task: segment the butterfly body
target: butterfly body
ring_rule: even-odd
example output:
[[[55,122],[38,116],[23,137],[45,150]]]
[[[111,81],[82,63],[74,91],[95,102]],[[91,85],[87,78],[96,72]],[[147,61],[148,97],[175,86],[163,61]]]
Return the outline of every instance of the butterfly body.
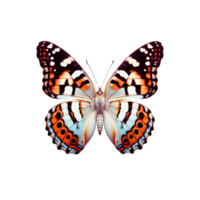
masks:
[[[68,100],[53,107],[48,113],[45,119],[46,123],[46,129],[56,145],[58,149],[62,149],[67,153],[79,153],[90,140],[95,130],[96,124],[100,135],[104,127],[109,138],[116,148],[122,153],[133,153],[137,149],[141,149],[143,145],[153,130],[154,118],[150,110],[144,106],[131,100],[131,98],[147,98],[155,94],[157,87],[157,70],[163,56],[163,48],[160,42],[155,41],[144,45],[127,57],[111,77],[106,86],[104,92],[100,89],[96,92],[93,84],[89,77],[73,57],[56,45],[47,41],[39,42],[37,49],[37,56],[44,71],[43,88],[44,92],[49,96],[53,98],[67,98]]]

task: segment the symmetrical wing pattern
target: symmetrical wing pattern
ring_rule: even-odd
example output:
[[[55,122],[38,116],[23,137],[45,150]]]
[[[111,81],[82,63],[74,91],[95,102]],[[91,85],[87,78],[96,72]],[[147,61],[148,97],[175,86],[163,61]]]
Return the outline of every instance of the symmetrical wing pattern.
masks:
[[[111,141],[118,150],[122,153],[134,153],[135,150],[142,148],[143,144],[147,142],[147,138],[151,135],[151,131],[153,130],[154,118],[150,110],[141,104],[125,99],[136,98],[147,98],[155,94],[157,87],[157,70],[163,57],[163,48],[160,42],[154,41],[142,46],[125,59],[125,60],[114,73],[109,80],[103,93],[100,87],[96,93],[93,83],[85,72],[72,56],[56,45],[50,42],[42,41],[37,48],[37,56],[44,73],[43,84],[43,89],[46,94],[53,98],[77,98],[70,101],[66,101],[57,105],[50,110],[45,119],[46,123],[46,128],[48,135],[52,137],[53,143],[57,144],[57,149],[61,149],[68,153],[78,154],[82,150],[92,137],[98,120],[98,129],[100,134],[104,124],[106,132]]]

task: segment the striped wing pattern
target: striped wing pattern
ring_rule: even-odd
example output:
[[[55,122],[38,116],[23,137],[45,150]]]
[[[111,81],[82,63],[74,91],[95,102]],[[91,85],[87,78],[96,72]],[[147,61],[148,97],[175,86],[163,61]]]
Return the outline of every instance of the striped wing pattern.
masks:
[[[48,131],[48,135],[52,137],[53,141],[57,146],[58,149],[62,149],[67,153],[73,153],[78,154],[85,146],[92,136],[94,132],[96,124],[96,111],[94,111],[89,101],[75,100],[71,101],[67,101],[57,105],[50,110],[45,119],[46,123],[46,130]]]
[[[62,49],[56,45],[52,43],[45,41],[41,41],[37,47],[37,56],[39,60],[40,64],[43,69],[44,78],[43,79],[43,89],[45,93],[49,96],[53,98],[68,98],[71,96],[80,97],[78,98],[95,99],[96,95],[95,89],[93,84],[86,73],[81,67],[75,60],[75,59]]]
[[[147,142],[148,135],[149,137],[153,128],[154,118],[150,110],[142,105],[138,103],[132,101],[124,100],[117,101],[111,101],[106,111],[104,111],[104,123],[107,134],[111,141],[115,146],[121,153],[134,153],[134,151],[138,149],[142,149],[143,144]]]
[[[128,96],[132,96],[132,98],[147,98],[151,96],[156,92],[157,88],[157,70],[163,57],[163,48],[160,42],[155,41],[142,46],[130,55],[124,61],[115,72],[108,82],[106,86],[104,97],[107,99],[123,98]]]
[[[144,45],[128,56],[125,60],[114,73],[111,77],[106,86],[104,94],[105,99],[110,102],[107,108],[104,112],[104,124],[107,134],[111,141],[115,146],[121,153],[133,153],[137,149],[141,149],[144,143],[146,143],[148,137],[153,129],[153,125],[155,120],[150,110],[144,106],[138,103],[129,100],[127,99],[134,98],[147,98],[153,95],[157,90],[157,69],[159,66],[163,57],[163,48],[160,42],[155,41]],[[124,98],[127,100],[120,100]]]
[[[134,98],[147,98],[153,95],[157,90],[157,70],[163,57],[163,48],[160,42],[155,41],[144,45],[128,56],[111,77],[107,84],[103,96],[103,100],[105,97],[105,102],[97,102],[98,98],[93,84],[87,74],[75,60],[72,56],[56,45],[50,42],[42,41],[37,48],[37,56],[44,73],[43,84],[43,89],[46,94],[53,98],[79,98],[66,101],[55,106],[49,111],[45,119],[46,123],[46,129],[59,150],[62,149],[67,153],[78,154],[90,140],[95,130],[97,120],[97,116],[102,116],[106,132],[111,141],[118,150],[122,153],[133,153],[138,149],[142,149],[143,144],[147,142],[147,138],[150,136],[153,129],[153,125],[155,120],[150,110],[144,106],[127,99]],[[102,130],[103,125],[102,120],[98,124],[98,130]]]

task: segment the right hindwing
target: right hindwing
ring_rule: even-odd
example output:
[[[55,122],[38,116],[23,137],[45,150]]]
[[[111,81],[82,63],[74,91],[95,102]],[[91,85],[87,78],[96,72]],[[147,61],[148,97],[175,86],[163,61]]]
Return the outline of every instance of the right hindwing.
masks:
[[[106,132],[111,141],[115,146],[121,153],[133,153],[137,149],[141,149],[144,143],[146,143],[148,137],[153,129],[154,118],[150,110],[144,106],[138,103],[132,101],[126,100],[117,100],[110,102],[107,108],[104,112],[104,124]]]

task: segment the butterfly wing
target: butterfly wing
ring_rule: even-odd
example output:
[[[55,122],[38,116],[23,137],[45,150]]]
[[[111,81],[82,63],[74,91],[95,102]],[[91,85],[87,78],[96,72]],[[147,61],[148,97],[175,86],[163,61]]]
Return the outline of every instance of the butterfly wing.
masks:
[[[104,125],[108,136],[112,142],[121,153],[133,153],[137,149],[141,149],[144,143],[146,143],[149,135],[151,135],[151,131],[153,130],[154,118],[150,110],[144,106],[138,103],[132,101],[126,100],[117,100],[123,98],[147,98],[151,96],[156,93],[157,87],[157,70],[163,57],[163,48],[160,42],[155,41],[142,46],[125,59],[125,60],[114,73],[111,77],[107,84],[105,89],[104,96],[107,101],[108,105],[104,112]]]
[[[108,82],[105,89],[104,98],[109,99],[122,98],[130,96],[133,98],[147,98],[151,96],[156,92],[157,88],[157,70],[163,57],[163,48],[160,42],[155,41],[144,45],[138,49],[125,59],[125,60],[114,73]]]
[[[60,100],[64,100],[52,106],[51,106],[45,114],[44,121],[44,125],[47,135],[53,143],[55,148],[67,154],[79,154],[84,150],[91,141],[94,136],[96,125],[96,112],[93,105],[93,102],[96,96],[96,87],[90,76],[85,69],[71,53],[50,41],[40,41],[36,48],[36,53],[39,65],[42,71],[41,88],[44,94],[51,99]]]
[[[147,142],[148,135],[149,137],[153,128],[154,118],[150,110],[144,106],[138,103],[132,101],[126,100],[118,100],[110,102],[107,108],[104,112],[104,124],[106,132],[111,141],[115,146],[121,153],[134,153],[135,150],[142,148],[143,144]]]
[[[95,88],[92,82],[86,73],[81,67],[75,60],[75,59],[62,49],[56,45],[52,43],[45,41],[41,41],[37,47],[37,56],[39,60],[40,64],[43,69],[44,78],[43,79],[43,89],[45,93],[49,96],[53,98],[63,98],[76,97],[88,99],[94,99],[96,96]]]
[[[67,153],[74,153],[78,154],[85,146],[88,143],[94,132],[96,124],[96,112],[91,105],[90,101],[76,100],[71,101],[67,101],[57,105],[50,110],[45,119],[46,123],[46,130],[48,131],[48,135],[52,137],[53,141],[57,146],[58,149],[62,149]]]

